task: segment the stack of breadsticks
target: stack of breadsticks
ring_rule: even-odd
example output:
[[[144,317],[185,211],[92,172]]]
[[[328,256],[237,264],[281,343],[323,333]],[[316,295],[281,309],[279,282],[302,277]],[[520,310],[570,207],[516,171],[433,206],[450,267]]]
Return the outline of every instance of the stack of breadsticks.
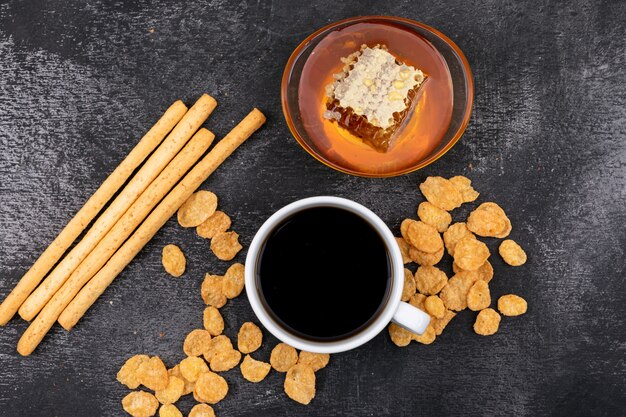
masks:
[[[31,354],[57,320],[67,330],[71,329],[108,286],[178,209],[228,156],[265,122],[265,116],[255,108],[225,137],[203,157],[215,137],[210,131],[200,127],[216,107],[216,100],[205,94],[189,110],[181,101],[175,102],[95,192],[22,278],[0,306],[0,325],[4,325],[18,312],[21,317],[31,323],[18,343],[17,350],[22,356]],[[79,242],[66,254],[68,249],[116,193],[118,193]]]

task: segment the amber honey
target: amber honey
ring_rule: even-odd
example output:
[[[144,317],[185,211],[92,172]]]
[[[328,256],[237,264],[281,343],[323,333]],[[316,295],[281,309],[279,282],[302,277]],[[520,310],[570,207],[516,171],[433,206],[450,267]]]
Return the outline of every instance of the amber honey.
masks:
[[[303,124],[310,138],[324,157],[338,162],[343,166],[354,171],[374,174],[407,169],[431,154],[440,143],[450,124],[453,106],[453,92],[452,81],[448,67],[444,59],[431,43],[410,29],[388,22],[356,23],[330,33],[319,42],[305,63],[300,80],[298,101]],[[363,45],[385,45],[390,53],[402,62],[422,70],[427,76],[426,82],[421,86],[414,105],[409,113],[402,129],[396,136],[391,147],[385,152],[381,152],[322,115],[327,107],[326,86],[333,82],[333,74],[340,72],[343,65],[340,59],[359,49]]]

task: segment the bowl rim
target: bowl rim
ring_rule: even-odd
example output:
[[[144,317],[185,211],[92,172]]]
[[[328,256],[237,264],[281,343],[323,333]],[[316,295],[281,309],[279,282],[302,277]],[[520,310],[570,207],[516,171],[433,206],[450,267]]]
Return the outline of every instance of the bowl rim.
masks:
[[[293,136],[303,149],[321,163],[340,172],[356,176],[378,178],[401,176],[421,169],[435,162],[444,155],[460,140],[466,129],[472,114],[474,95],[474,84],[472,71],[467,59],[459,47],[448,37],[441,32],[423,23],[402,17],[379,15],[369,15],[348,18],[333,22],[315,31],[304,39],[294,50],[290,56],[284,69],[281,84],[281,103],[284,117],[290,131]],[[308,43],[327,30],[348,23],[356,23],[373,19],[380,20],[386,20],[392,22],[400,22],[411,25],[415,25],[436,35],[450,46],[461,60],[466,78],[467,95],[468,99],[460,126],[445,146],[437,152],[413,166],[397,171],[381,174],[361,172],[344,167],[323,157],[307,144],[294,124],[286,98],[287,94],[289,77],[293,70],[294,63]]]

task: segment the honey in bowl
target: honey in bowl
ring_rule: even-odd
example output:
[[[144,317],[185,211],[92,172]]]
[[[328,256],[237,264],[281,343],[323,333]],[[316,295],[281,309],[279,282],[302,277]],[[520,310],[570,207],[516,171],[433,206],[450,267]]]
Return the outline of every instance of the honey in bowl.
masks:
[[[340,161],[341,165],[354,171],[376,174],[407,169],[431,154],[440,143],[450,124],[453,106],[453,91],[451,75],[444,59],[432,44],[421,36],[407,28],[386,21],[355,23],[326,35],[313,50],[303,67],[299,87],[298,103],[304,128],[323,156],[331,160]],[[387,138],[389,143],[383,143],[384,137],[373,141],[367,137],[368,130],[359,129],[357,123],[363,123],[363,117],[337,112],[329,118],[329,111],[344,110],[333,106],[328,96],[328,87],[337,81],[337,75],[348,70],[346,58],[363,49],[383,48],[396,58],[396,62],[423,72],[425,80],[413,90],[409,90],[410,96],[406,101],[408,107],[405,115],[398,121],[398,113],[394,114],[397,124]],[[338,120],[340,116],[344,116],[342,123]],[[351,125],[350,120],[357,122]]]

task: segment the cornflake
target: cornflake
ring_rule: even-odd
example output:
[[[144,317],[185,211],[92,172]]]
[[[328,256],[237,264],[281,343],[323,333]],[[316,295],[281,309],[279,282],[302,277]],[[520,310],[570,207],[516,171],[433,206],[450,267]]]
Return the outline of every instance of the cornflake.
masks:
[[[415,293],[410,299],[408,303],[415,307],[421,310],[425,310],[425,301],[427,297],[427,296],[424,295],[419,293]]]
[[[152,391],[163,389],[167,386],[169,377],[167,369],[162,361],[159,357],[155,356],[140,364],[137,370],[137,378],[140,383]]]
[[[493,268],[489,261],[485,261],[485,263],[475,271],[479,274],[479,279],[480,279],[488,283],[492,280],[494,273]],[[455,263],[453,263],[453,272],[456,273],[463,271],[465,271]]]
[[[201,293],[203,300],[205,304],[210,305],[214,307],[219,308],[223,307],[227,303],[227,298],[223,292],[223,276],[214,275],[210,274],[206,274],[205,278],[201,286]]]
[[[508,239],[502,242],[499,247],[499,252],[504,261],[508,264],[512,266],[520,266],[524,264],[527,260],[527,256],[523,249],[514,240]]]
[[[179,365],[179,369],[181,374],[185,379],[191,383],[195,383],[201,374],[209,371],[208,365],[206,363],[202,358],[198,357],[187,357],[181,361]]]
[[[478,274],[473,271],[463,271],[456,274],[451,278],[448,281],[441,291],[439,295],[447,308],[452,310],[459,311],[464,310],[467,306],[467,295],[472,285],[478,278]]]
[[[313,370],[315,372],[327,366],[329,362],[330,354],[314,353],[305,351],[301,351],[299,355],[298,363],[309,365]]]
[[[394,323],[390,323],[388,327],[388,331],[391,339],[394,344],[399,347],[404,347],[410,344],[410,343],[414,334]]]
[[[180,367],[177,363],[177,365],[167,371],[170,377],[170,378],[175,377],[179,378],[180,379],[184,382],[184,387],[182,395],[187,395],[191,393],[193,391],[194,383],[189,381],[185,378],[183,376],[181,372],[180,371]]]
[[[216,234],[211,240],[210,248],[218,259],[225,261],[231,261],[243,247],[238,241],[239,235],[233,231],[228,232],[221,232]]]
[[[442,233],[447,230],[452,220],[450,213],[428,202],[422,202],[418,207],[417,213],[420,220],[424,223],[432,226],[436,228],[438,232]]]
[[[210,307],[206,307],[203,313],[203,325],[206,330],[213,336],[219,335],[223,332],[224,328],[224,321],[222,316],[217,308],[213,306],[208,306]]]
[[[141,384],[138,378],[137,372],[140,365],[150,359],[148,355],[135,355],[127,360],[117,373],[117,380],[131,389],[135,389]]]
[[[271,365],[268,363],[260,361],[253,359],[250,355],[246,355],[240,366],[241,373],[244,378],[249,381],[255,383],[262,381],[267,375],[271,369]]]
[[[251,322],[245,322],[241,327],[238,334],[238,347],[239,351],[245,354],[251,353],[257,350],[261,346],[262,342],[262,334],[261,330],[258,326]]]
[[[238,365],[241,359],[241,353],[233,348],[229,350],[217,351],[212,357],[210,361],[210,366],[212,371],[217,372],[222,372],[227,371],[233,368]]]
[[[245,268],[243,264],[239,263],[235,263],[229,267],[224,276],[223,285],[223,293],[228,299],[232,299],[240,295],[244,287],[245,279]]]
[[[205,353],[208,349],[210,344],[211,338],[211,334],[207,330],[201,329],[195,329],[190,332],[186,337],[184,341],[183,348],[184,353],[188,356],[200,356]]]
[[[473,238],[465,237],[456,244],[454,252],[454,263],[463,270],[470,271],[474,271],[480,268],[487,260],[490,255],[488,247],[482,242]]]
[[[463,176],[456,176],[449,179],[449,180],[457,189],[461,195],[463,203],[471,202],[475,201],[478,197],[479,193],[475,191],[471,185],[471,180]]]
[[[498,330],[501,319],[500,315],[494,310],[490,308],[488,308],[479,312],[473,327],[475,332],[480,335],[487,336],[495,334]]]
[[[315,374],[312,368],[305,364],[295,364],[287,372],[284,384],[285,393],[293,400],[299,403],[306,405],[315,397],[315,385],[316,381]]]
[[[478,311],[482,310],[486,308],[491,304],[491,300],[489,287],[487,283],[479,278],[472,286],[468,292],[467,299],[467,304],[469,309],[473,311]]]
[[[160,407],[159,412],[159,417],[183,417],[182,413],[178,409],[175,405],[171,404],[167,404]]]
[[[219,352],[223,352],[233,350],[233,346],[232,343],[228,337],[224,335],[215,336],[211,341],[209,349],[204,353],[204,358],[209,362],[212,360],[213,356]]]
[[[502,238],[508,236],[512,229],[511,223],[502,208],[495,203],[491,202],[487,202],[482,204],[468,215],[467,226],[470,231],[480,236]]]
[[[420,266],[415,273],[415,278],[417,290],[422,294],[427,295],[434,295],[440,292],[444,287],[448,281],[448,279],[445,273],[436,267],[432,266]]]
[[[157,390],[154,395],[161,404],[172,404],[178,401],[183,394],[185,390],[185,384],[184,380],[179,377],[170,374],[167,387],[161,390]]]
[[[196,382],[194,392],[194,397],[201,402],[205,402],[211,404],[215,404],[222,400],[227,395],[228,387],[226,380],[219,375],[211,371],[207,371],[199,376],[198,380]]]
[[[210,239],[214,237],[217,233],[226,232],[230,228],[231,224],[231,220],[229,216],[222,211],[216,211],[202,223],[196,227],[196,231],[199,236],[205,238]]]
[[[443,242],[440,235],[434,227],[419,221],[417,221],[410,224],[407,232],[408,238],[408,243],[412,246],[421,251],[429,253],[434,253],[443,248]]]
[[[411,261],[409,254],[410,245],[401,237],[396,237],[395,239],[397,243],[401,253],[403,262],[405,264],[410,263]]]
[[[286,372],[293,366],[297,363],[298,359],[298,355],[296,349],[291,346],[284,343],[278,343],[274,348],[271,353],[270,358],[270,364],[276,371],[281,372]]]
[[[445,233],[444,231],[443,238],[445,245],[446,249],[451,256],[454,256],[454,251],[457,243],[462,239],[467,237],[476,238],[469,230],[464,222],[460,222],[451,225]]]
[[[177,246],[173,244],[168,244],[163,248],[162,253],[162,263],[166,272],[175,277],[180,277],[185,272],[186,264],[186,260],[184,255],[181,249]]]
[[[218,200],[216,195],[212,192],[201,190],[191,195],[187,201],[179,208],[177,216],[179,224],[183,227],[195,227],[200,225],[214,213],[217,207]]]
[[[445,312],[443,317],[439,319],[432,319],[431,322],[437,336],[439,336],[443,331],[448,324],[456,315],[456,313],[448,309]]]
[[[434,342],[436,338],[436,334],[434,329],[432,323],[430,323],[423,334],[419,335],[412,333],[411,332],[412,337],[412,341],[413,339],[419,343],[427,345],[432,343]]]
[[[439,251],[433,253],[427,253],[419,250],[413,247],[410,247],[409,254],[412,260],[416,263],[422,266],[432,266],[437,264],[442,259],[444,252],[443,246]]]
[[[409,227],[412,223],[416,222],[416,220],[410,219],[408,218],[403,220],[400,226],[401,235],[404,240],[408,243],[409,243],[408,235],[408,231]]]
[[[401,301],[408,301],[412,295],[416,293],[416,286],[414,277],[412,273],[408,268],[404,268],[404,282],[403,291],[401,297]]]
[[[190,411],[188,415],[188,417],[215,417],[215,413],[212,407],[207,404],[196,404]]]
[[[444,210],[449,211],[461,206],[463,199],[457,188],[453,183],[446,179],[438,176],[434,177],[428,177],[419,187],[421,191],[427,200],[434,205]]]
[[[435,295],[430,295],[432,296],[427,297],[424,303],[426,312],[432,316],[436,318],[443,318],[446,310],[445,306],[443,302],[439,297]]]
[[[499,298],[498,303],[498,309],[500,313],[506,316],[518,316],[526,313],[527,309],[527,302],[523,298],[513,294],[508,294],[510,295],[505,295]]]
[[[158,400],[150,393],[142,391],[134,391],[125,396],[122,400],[123,409],[129,414],[134,417],[150,417],[154,416],[159,406]]]

